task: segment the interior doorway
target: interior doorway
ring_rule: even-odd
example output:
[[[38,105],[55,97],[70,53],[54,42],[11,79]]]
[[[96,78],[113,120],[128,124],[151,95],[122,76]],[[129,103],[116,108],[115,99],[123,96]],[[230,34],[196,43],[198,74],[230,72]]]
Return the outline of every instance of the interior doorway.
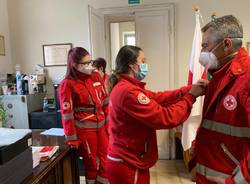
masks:
[[[121,47],[125,45],[136,45],[135,28],[135,22],[133,21],[129,21],[127,22],[112,22],[108,23],[110,24],[110,43],[111,61],[111,68],[114,69],[115,69],[115,60],[118,52]]]
[[[103,52],[104,56],[109,63],[109,69],[111,70],[115,68],[115,59],[118,52],[121,47],[126,44],[134,44],[142,48],[145,53],[149,67],[149,73],[145,80],[147,83],[147,89],[154,91],[162,91],[172,89],[174,88],[174,43],[174,4],[170,3],[165,4],[155,5],[146,5],[101,9],[92,11],[95,14],[92,14],[90,9],[90,20],[96,20],[96,22],[90,22],[90,26],[92,55],[95,57],[100,57]],[[159,130],[157,133],[159,156],[162,159],[171,159],[175,157],[174,131],[164,130]],[[95,27],[100,26],[101,23],[104,27],[104,36],[105,44],[103,47],[103,42],[100,38],[99,42],[96,38],[100,37],[100,27],[98,32]],[[132,29],[125,29],[124,27],[129,27]],[[100,46],[104,50],[100,52]]]

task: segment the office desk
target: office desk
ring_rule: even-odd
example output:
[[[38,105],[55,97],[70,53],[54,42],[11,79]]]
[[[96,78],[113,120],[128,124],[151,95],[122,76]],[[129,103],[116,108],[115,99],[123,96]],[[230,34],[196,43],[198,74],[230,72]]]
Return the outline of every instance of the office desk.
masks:
[[[32,135],[33,146],[46,146],[59,145],[59,149],[48,161],[42,162],[35,168],[33,169],[33,173],[22,182],[22,184],[78,184],[80,183],[79,179],[79,175],[77,159],[76,150],[71,149],[68,145],[64,144],[64,137],[48,136],[40,135],[40,131],[33,130]],[[17,172],[19,171],[14,171]]]

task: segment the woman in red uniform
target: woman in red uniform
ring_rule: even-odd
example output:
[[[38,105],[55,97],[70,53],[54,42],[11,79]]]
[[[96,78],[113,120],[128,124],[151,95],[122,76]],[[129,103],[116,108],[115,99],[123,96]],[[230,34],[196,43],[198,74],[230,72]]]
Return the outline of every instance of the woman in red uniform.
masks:
[[[89,53],[83,48],[77,47],[70,50],[68,56],[67,71],[65,79],[60,83],[59,93],[63,126],[66,138],[68,144],[78,148],[79,156],[83,157],[84,164],[86,169],[86,183],[89,184],[104,183],[102,184],[108,183],[104,167],[105,165],[107,154],[107,146],[108,142],[107,133],[105,129],[105,117],[102,105],[103,100],[107,95],[101,83],[93,80],[95,75],[93,72],[94,68],[92,67]]]
[[[146,76],[149,67],[144,63],[145,59],[143,51],[139,48],[134,46],[125,46],[120,49],[116,59],[116,68],[115,73],[111,75],[110,80],[112,90],[110,95],[109,112],[109,122],[110,130],[107,166],[107,174],[110,184],[148,184],[150,180],[149,173],[149,168],[155,164],[158,158],[158,154],[156,138],[156,129],[166,129],[176,127],[185,121],[188,117],[191,111],[192,106],[198,96],[203,95],[206,82],[200,80],[200,84],[187,87],[183,87],[177,90],[161,92],[155,93],[144,88],[145,83],[140,81]]]
[[[100,76],[102,80],[105,85],[107,84],[107,79],[108,81],[109,76],[106,72],[106,67],[107,63],[105,59],[103,58],[98,58],[94,60],[93,63],[93,67],[95,67]]]
[[[109,75],[106,73],[106,69],[107,63],[105,59],[103,58],[98,58],[94,60],[92,66],[96,68],[95,72],[99,74],[100,75],[95,75],[97,80],[101,82],[105,88],[106,89],[104,89],[108,95],[108,91],[107,87]],[[106,119],[106,124],[105,124],[107,132],[108,132],[109,123],[108,122],[108,108],[109,100],[109,96],[107,95],[105,99],[103,101],[103,107]]]

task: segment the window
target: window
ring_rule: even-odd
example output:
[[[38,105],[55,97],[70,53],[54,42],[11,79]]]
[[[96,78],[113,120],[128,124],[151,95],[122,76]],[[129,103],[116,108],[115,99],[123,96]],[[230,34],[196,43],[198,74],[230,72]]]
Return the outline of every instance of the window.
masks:
[[[135,46],[136,41],[135,38],[135,32],[123,32],[123,45],[131,45]]]

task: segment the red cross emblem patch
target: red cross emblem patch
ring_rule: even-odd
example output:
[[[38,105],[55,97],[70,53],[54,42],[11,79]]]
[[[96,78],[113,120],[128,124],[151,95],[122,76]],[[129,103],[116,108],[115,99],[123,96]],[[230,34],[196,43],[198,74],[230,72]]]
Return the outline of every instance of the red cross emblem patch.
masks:
[[[147,104],[151,101],[150,100],[145,94],[141,93],[139,93],[138,96],[138,100],[140,104]]]
[[[227,95],[225,98],[223,103],[225,108],[230,111],[234,110],[237,106],[237,102],[234,96],[230,95]]]
[[[63,108],[64,110],[68,110],[70,107],[70,103],[68,102],[64,102],[63,104]]]

